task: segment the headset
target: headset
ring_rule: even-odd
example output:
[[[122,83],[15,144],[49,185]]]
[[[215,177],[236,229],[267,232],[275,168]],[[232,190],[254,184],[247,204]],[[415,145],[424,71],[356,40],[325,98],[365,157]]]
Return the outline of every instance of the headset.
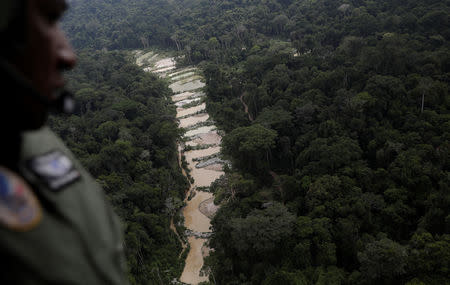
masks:
[[[6,80],[12,80],[29,94],[36,99],[50,111],[54,111],[62,113],[71,114],[75,109],[75,103],[72,93],[64,89],[56,91],[55,98],[51,100],[47,97],[37,92],[25,78],[9,63],[8,56],[15,54],[20,54],[25,44],[24,38],[26,33],[25,28],[27,19],[24,14],[25,10],[26,0],[0,0],[0,40],[5,43],[0,45],[0,68],[4,76],[6,76]]]

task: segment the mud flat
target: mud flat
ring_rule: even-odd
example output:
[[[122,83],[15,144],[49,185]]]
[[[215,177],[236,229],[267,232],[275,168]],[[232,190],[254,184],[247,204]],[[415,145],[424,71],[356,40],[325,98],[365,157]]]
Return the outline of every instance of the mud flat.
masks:
[[[193,72],[180,73],[182,74],[171,77],[172,80],[181,80],[186,78],[190,78],[188,77],[192,76],[196,74],[192,71]]]
[[[186,142],[186,146],[187,145],[194,147],[199,146],[209,145],[213,146],[218,145],[221,143],[221,139],[220,135],[216,134],[218,133],[213,131],[205,134],[200,134],[196,136],[190,141]]]
[[[174,91],[172,92],[176,93],[195,90],[201,88],[205,86],[205,84],[199,79],[194,79],[196,80],[185,82],[176,82],[172,84],[169,87]]]
[[[193,96],[195,94],[192,92],[185,92],[172,96],[172,101],[175,102],[181,101],[189,98]]]
[[[191,137],[196,135],[200,135],[206,133],[208,133],[216,129],[217,128],[213,125],[209,126],[204,126],[197,129],[191,130],[187,132],[186,132],[185,136],[187,137]]]
[[[201,113],[203,114],[194,115],[180,120],[179,126],[183,128],[189,127],[199,123],[205,122],[209,119],[209,115],[206,113]]]
[[[189,115],[192,115],[204,110],[205,110],[206,106],[205,102],[201,104],[190,108],[177,108],[177,118]]]

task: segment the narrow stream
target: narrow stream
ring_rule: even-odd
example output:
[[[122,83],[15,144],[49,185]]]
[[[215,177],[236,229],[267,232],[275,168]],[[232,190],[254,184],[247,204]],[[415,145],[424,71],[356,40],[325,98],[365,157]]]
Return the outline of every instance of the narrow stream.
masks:
[[[160,56],[153,52],[145,53],[137,52],[137,64],[143,67],[145,71],[156,73],[160,76],[171,80],[170,87],[174,93],[172,100],[177,105],[177,115],[181,127],[186,129],[185,137],[187,141],[183,145],[199,148],[195,150],[184,151],[182,144],[179,149],[185,157],[190,171],[190,175],[194,178],[194,183],[192,183],[185,199],[186,205],[182,211],[185,221],[186,233],[190,247],[185,263],[185,268],[180,278],[181,282],[188,284],[196,284],[208,280],[208,276],[200,272],[205,258],[209,253],[209,249],[206,244],[210,231],[210,219],[218,209],[213,202],[213,195],[198,188],[205,189],[215,180],[223,174],[221,160],[213,157],[219,153],[221,138],[205,110],[206,106],[202,99],[205,95],[201,90],[204,84],[195,67],[177,69],[173,58]]]

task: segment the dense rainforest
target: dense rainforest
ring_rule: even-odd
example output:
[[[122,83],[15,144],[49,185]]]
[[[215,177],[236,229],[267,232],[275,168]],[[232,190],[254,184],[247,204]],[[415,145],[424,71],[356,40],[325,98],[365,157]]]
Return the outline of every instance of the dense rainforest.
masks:
[[[153,45],[178,50],[184,64],[199,64],[206,78],[207,107],[220,128],[226,132],[222,145],[224,156],[232,161],[232,167],[211,187],[221,208],[213,220],[213,234],[209,244],[214,249],[206,264],[212,268],[211,284],[448,284],[450,272],[450,112],[449,80],[450,72],[449,25],[450,1],[388,0],[276,0],[248,1],[165,0],[93,1],[71,0],[72,9],[63,25],[75,47],[103,50],[146,48]],[[94,174],[100,153],[98,148],[90,153],[79,153]],[[149,146],[151,153],[169,146],[177,138],[175,134]],[[151,243],[146,252],[148,258],[169,261]],[[154,109],[153,102],[148,102],[149,116],[160,116],[161,108]],[[153,223],[142,232],[153,238]],[[95,103],[94,92],[102,89],[97,86],[88,92]],[[98,166],[103,172],[98,175],[108,176],[112,171]],[[105,139],[112,146],[124,140]],[[155,141],[155,132],[146,132],[150,140]],[[122,121],[109,117],[110,125]],[[123,192],[121,203],[131,198]],[[149,98],[144,94],[139,102],[143,104]],[[140,191],[152,183],[134,187]],[[115,90],[117,83],[111,83],[111,90]],[[74,134],[66,131],[68,140]]]
[[[74,90],[78,105],[75,113],[70,116],[52,116],[49,121],[50,127],[59,134],[83,164],[102,186],[124,225],[125,250],[131,284],[167,284],[182,273],[184,262],[178,258],[182,246],[177,237],[169,227],[171,219],[182,204],[188,184],[178,165],[176,143],[180,136],[175,119],[175,109],[168,99],[172,92],[165,82],[137,67],[129,57],[130,53],[116,52],[91,52],[79,52],[78,67],[67,75],[70,90]]]

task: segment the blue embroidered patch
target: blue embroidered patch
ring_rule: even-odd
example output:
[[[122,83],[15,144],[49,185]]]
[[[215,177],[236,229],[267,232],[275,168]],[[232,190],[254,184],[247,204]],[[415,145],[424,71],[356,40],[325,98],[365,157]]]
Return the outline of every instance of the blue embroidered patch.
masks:
[[[25,181],[17,175],[3,167],[0,167],[0,223],[10,229],[21,231],[29,230],[39,223],[42,216],[42,212],[40,204],[32,191]]]
[[[43,180],[52,191],[56,191],[60,190],[66,186],[77,180],[80,176],[79,172],[75,169],[72,162],[66,155],[59,151],[54,151],[35,157],[30,160],[28,164],[29,168],[42,180]]]

